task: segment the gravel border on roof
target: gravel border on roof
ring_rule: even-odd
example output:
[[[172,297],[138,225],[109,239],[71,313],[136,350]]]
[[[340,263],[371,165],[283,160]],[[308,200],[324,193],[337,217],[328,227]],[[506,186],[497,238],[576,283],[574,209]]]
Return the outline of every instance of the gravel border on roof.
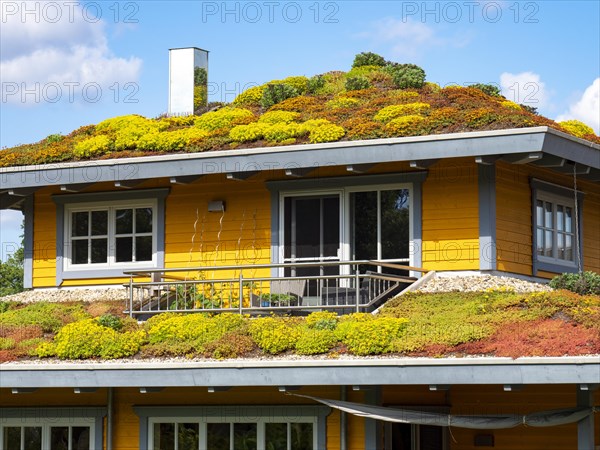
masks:
[[[415,291],[418,292],[428,293],[451,292],[478,292],[492,290],[504,290],[519,293],[544,292],[552,291],[552,288],[546,284],[537,283],[506,276],[480,275],[472,276],[453,276],[435,277]]]

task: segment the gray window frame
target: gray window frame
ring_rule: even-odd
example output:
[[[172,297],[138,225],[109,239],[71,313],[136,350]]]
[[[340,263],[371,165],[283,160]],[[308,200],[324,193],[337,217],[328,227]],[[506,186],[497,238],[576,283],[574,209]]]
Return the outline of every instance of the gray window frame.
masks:
[[[578,231],[579,238],[574,245],[574,259],[572,262],[559,260],[550,261],[548,257],[540,259],[537,254],[537,216],[536,207],[539,196],[545,194],[554,198],[564,198],[568,205],[575,204],[574,190],[538,179],[532,178],[530,182],[532,195],[531,206],[532,242],[532,265],[533,275],[535,276],[541,271],[556,273],[576,273],[578,270],[578,258],[577,253],[578,251],[581,259],[581,265],[583,268],[583,205],[584,195],[582,191],[577,191],[577,213]]]

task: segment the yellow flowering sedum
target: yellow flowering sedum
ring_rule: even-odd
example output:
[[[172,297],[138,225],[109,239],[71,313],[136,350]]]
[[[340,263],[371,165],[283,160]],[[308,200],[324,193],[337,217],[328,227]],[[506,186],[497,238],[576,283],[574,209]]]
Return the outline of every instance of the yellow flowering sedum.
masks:
[[[230,131],[229,136],[233,141],[238,142],[249,142],[258,140],[264,137],[265,130],[269,128],[269,124],[255,122],[245,125],[240,125],[235,127]]]
[[[83,157],[96,156],[94,155],[102,154],[108,151],[111,145],[112,141],[108,136],[104,135],[99,135],[84,140],[77,143],[74,147],[73,152],[75,156],[80,158]]]
[[[296,112],[277,110],[267,112],[260,116],[258,122],[261,123],[275,124],[278,123],[290,123],[295,121],[300,118],[300,114]]]
[[[310,130],[309,139],[311,143],[315,143],[332,142],[337,141],[342,138],[345,134],[345,130],[341,127],[331,123],[315,127]]]
[[[418,102],[399,105],[393,105],[385,107],[378,112],[374,117],[375,120],[383,122],[388,122],[395,118],[403,116],[421,114],[430,111],[430,105],[426,103]]]
[[[387,131],[397,136],[406,136],[419,134],[416,129],[418,127],[424,123],[425,118],[421,116],[417,115],[406,115],[408,116],[399,117],[390,121],[385,127]]]
[[[224,128],[231,128],[236,125],[246,123],[255,120],[254,114],[250,111],[244,108],[236,108],[227,107],[214,111],[208,112],[200,116],[195,119],[195,126],[205,131],[210,132]]]
[[[264,86],[255,86],[246,90],[240,94],[234,99],[233,104],[242,106],[257,105],[259,104],[263,94]]]
[[[576,120],[568,120],[566,121],[559,122],[559,125],[570,133],[577,137],[583,138],[586,135],[594,135],[594,130],[583,122]]]
[[[501,102],[501,105],[507,108],[513,109],[516,110],[522,110],[522,107],[518,104],[512,101],[508,100]]]

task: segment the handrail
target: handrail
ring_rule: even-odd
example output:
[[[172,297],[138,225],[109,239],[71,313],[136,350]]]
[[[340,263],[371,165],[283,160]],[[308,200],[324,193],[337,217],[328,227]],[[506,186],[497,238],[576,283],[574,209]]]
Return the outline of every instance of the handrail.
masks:
[[[274,268],[287,268],[333,266],[358,265],[373,265],[403,270],[407,270],[423,272],[428,272],[428,269],[417,268],[393,263],[392,261],[405,262],[406,258],[382,261],[372,260],[333,261],[325,261],[306,263],[307,262],[291,263],[256,264],[238,265],[216,266],[205,266],[155,269],[124,271],[124,275],[137,276],[143,276],[154,273],[181,272],[207,271],[216,270],[248,270]]]

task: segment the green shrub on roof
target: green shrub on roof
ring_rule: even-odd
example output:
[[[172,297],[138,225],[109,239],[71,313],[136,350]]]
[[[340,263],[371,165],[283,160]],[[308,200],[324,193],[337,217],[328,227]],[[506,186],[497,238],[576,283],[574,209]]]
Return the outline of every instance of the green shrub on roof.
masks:
[[[272,84],[268,83],[264,88],[261,99],[260,104],[263,108],[267,109],[274,105],[279,103],[286,99],[295,97],[300,95],[300,92],[293,86],[289,84],[285,83],[278,83]]]
[[[365,66],[385,66],[387,63],[385,59],[381,56],[372,52],[361,52],[355,56],[352,66],[353,68]]]
[[[384,70],[392,76],[395,86],[400,89],[411,88],[419,88],[423,87],[425,81],[426,75],[424,70],[418,66],[413,64],[400,64],[392,63],[384,67]]]

